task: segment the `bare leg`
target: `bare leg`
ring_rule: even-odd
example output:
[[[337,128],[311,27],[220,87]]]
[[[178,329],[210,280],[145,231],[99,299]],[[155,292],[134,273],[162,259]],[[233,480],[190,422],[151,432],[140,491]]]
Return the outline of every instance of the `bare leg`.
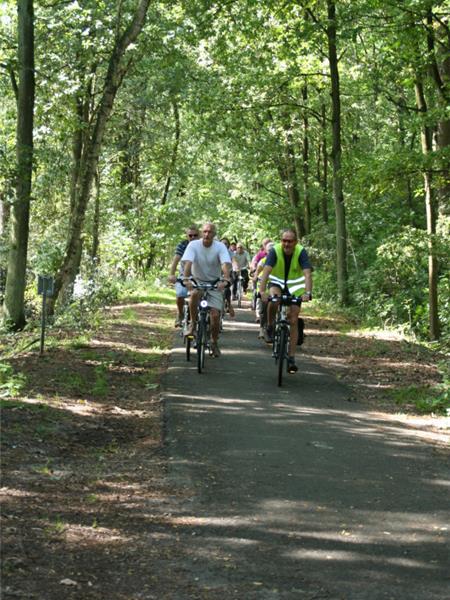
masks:
[[[176,300],[177,309],[178,313],[178,318],[181,320],[183,318],[184,298],[185,297],[177,297]]]
[[[290,308],[290,339],[289,356],[295,357],[296,350],[298,337],[298,317],[300,310],[299,306],[292,305]]]
[[[273,327],[277,310],[279,305],[278,302],[269,302],[267,308],[267,328]],[[272,296],[281,296],[281,290],[276,287],[271,287],[268,293]]]
[[[219,334],[220,326],[220,314],[218,310],[213,308],[212,308],[210,312],[211,320],[211,339],[213,343],[217,343]]]
[[[196,326],[199,298],[199,294],[195,289],[191,294],[189,298],[189,307],[191,322],[191,326],[190,331],[195,332]]]

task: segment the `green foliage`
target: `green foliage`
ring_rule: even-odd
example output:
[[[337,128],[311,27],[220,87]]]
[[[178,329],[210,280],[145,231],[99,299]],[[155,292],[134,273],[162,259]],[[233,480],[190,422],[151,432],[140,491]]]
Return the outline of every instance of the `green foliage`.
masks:
[[[355,283],[354,301],[361,313],[381,324],[391,324],[407,323],[411,329],[424,338],[428,329],[428,240],[425,232],[409,227],[405,227],[385,239],[378,247],[371,263]],[[447,277],[441,277],[441,297],[445,299],[445,294],[448,289]],[[445,253],[444,242],[440,239],[441,254]]]
[[[9,398],[15,398],[19,396],[25,385],[26,381],[24,374],[19,373],[15,373],[11,365],[4,362],[0,362],[0,398],[4,399]]]
[[[396,390],[391,395],[398,404],[412,403],[420,413],[427,414],[431,413],[445,415],[450,415],[450,363],[446,362],[441,362],[439,368],[443,379],[442,383],[434,388],[412,386]]]
[[[92,393],[94,396],[103,397],[107,395],[108,391],[108,382],[106,377],[108,370],[108,365],[102,364],[95,367],[95,380],[94,385],[92,389]]]
[[[220,235],[241,240],[254,253],[263,237],[276,235],[281,227],[292,225],[295,215],[304,217],[304,198],[310,195],[313,225],[304,242],[315,264],[315,295],[333,303],[337,302],[335,224],[332,203],[329,77],[322,58],[327,52],[325,4],[287,5],[274,2],[234,2],[219,11],[209,4],[190,2],[152,3],[144,31],[129,53],[129,67],[117,96],[99,162],[99,247],[95,265],[92,261],[96,218],[93,192],[83,229],[84,249],[80,276],[89,290],[82,300],[60,307],[56,322],[81,329],[96,327],[98,308],[130,290],[139,278],[149,280],[157,271],[161,281],[186,224],[211,220],[217,223]],[[449,162],[449,146],[424,156],[419,141],[424,118],[415,108],[414,80],[421,74],[428,105],[425,123],[433,128],[445,118],[447,108],[428,73],[430,56],[424,23],[426,4],[412,0],[386,5],[376,0],[337,3],[338,50],[341,87],[344,196],[348,224],[350,293],[355,309],[374,321],[411,328],[418,336],[427,337],[428,315],[427,248],[422,170],[429,167],[435,174],[434,185],[438,193]],[[33,288],[36,274],[56,274],[64,256],[70,224],[72,183],[75,165],[73,150],[77,133],[85,134],[94,115],[115,37],[129,24],[134,3],[87,2],[36,6],[37,92],[35,118],[35,160],[32,213],[28,259],[30,287],[27,293],[29,318],[38,317],[39,305]],[[14,197],[16,103],[9,77],[0,78],[1,105],[0,110],[0,194],[7,207]],[[15,4],[7,3],[0,8],[2,49],[0,63],[17,74]],[[450,340],[450,286],[445,268],[450,248],[442,242],[448,233],[438,232],[435,243],[442,262],[439,286],[440,314],[444,342]],[[291,139],[300,204],[293,208],[282,174]],[[445,47],[444,26],[448,18],[441,2],[433,6],[433,32],[436,48]],[[306,117],[308,121],[308,181],[302,167]],[[4,265],[8,247],[5,235],[0,241],[0,265]],[[326,224],[320,203],[325,197],[330,218]],[[90,119],[83,121],[80,110],[83,102]],[[328,159],[328,178],[325,182],[324,151]],[[440,69],[443,53],[435,56]]]

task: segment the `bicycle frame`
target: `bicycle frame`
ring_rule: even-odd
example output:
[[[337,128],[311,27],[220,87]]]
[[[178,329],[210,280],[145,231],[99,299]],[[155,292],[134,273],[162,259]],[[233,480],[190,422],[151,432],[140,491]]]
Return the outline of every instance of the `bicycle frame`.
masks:
[[[283,294],[280,296],[273,296],[269,297],[269,301],[279,305],[276,317],[274,331],[273,351],[272,354],[278,367],[278,386],[282,386],[282,381],[284,365],[285,361],[287,370],[287,360],[289,355],[290,335],[290,321],[288,317],[288,308],[292,305],[301,305],[301,299],[289,294]]]
[[[192,277],[191,279],[194,289],[195,289],[201,292],[200,299],[198,305],[196,338],[197,360],[197,369],[199,374],[204,370],[205,362],[206,350],[211,354],[210,335],[210,314],[211,308],[208,304],[208,295],[212,290],[216,290],[218,281],[210,283],[198,284]]]
[[[240,270],[236,272],[237,282],[236,289],[236,293],[237,303],[238,308],[241,308],[243,293],[243,278]]]

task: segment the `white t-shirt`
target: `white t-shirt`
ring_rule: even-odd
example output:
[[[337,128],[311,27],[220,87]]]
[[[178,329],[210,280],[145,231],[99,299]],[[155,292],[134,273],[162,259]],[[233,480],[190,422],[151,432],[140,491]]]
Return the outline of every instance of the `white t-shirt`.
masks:
[[[237,253],[239,252],[234,253],[233,258],[233,270],[236,271],[244,269],[248,269],[250,260],[248,253],[245,251],[242,253]]]
[[[217,240],[213,240],[212,246],[208,247],[204,246],[203,240],[193,240],[187,247],[182,257],[182,261],[188,261],[192,262],[192,274],[195,279],[200,282],[211,282],[221,277],[222,272],[221,265],[225,263],[231,263],[229,253],[225,245],[221,242]]]

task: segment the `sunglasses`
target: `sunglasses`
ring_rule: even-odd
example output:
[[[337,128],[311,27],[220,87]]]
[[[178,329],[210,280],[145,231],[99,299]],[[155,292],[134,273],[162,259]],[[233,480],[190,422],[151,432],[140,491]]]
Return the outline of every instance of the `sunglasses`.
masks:
[[[188,234],[188,237],[191,238],[197,238],[198,236],[198,234]]]
[[[281,242],[286,243],[295,243],[295,240],[287,239],[282,239]]]

